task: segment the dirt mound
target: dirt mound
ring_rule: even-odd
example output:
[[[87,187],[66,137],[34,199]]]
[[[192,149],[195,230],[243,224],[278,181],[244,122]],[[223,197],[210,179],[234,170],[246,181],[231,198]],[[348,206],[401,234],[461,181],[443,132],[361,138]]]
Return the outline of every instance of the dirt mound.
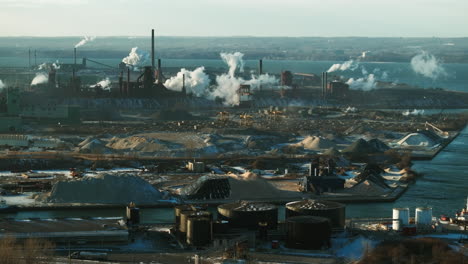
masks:
[[[328,139],[314,136],[309,136],[300,142],[295,145],[300,146],[301,146],[305,149],[312,150],[317,150],[331,148],[336,146],[334,142]]]
[[[378,139],[372,139],[368,141],[369,145],[370,145],[380,152],[384,152],[390,149],[390,147],[380,140]]]
[[[229,181],[231,188],[231,194],[229,198],[232,199],[244,200],[245,199],[280,198],[299,196],[299,193],[295,192],[279,190],[274,186],[264,179],[259,177],[253,177],[241,179],[230,177]]]
[[[341,155],[340,151],[333,147],[328,149],[323,153],[323,155],[330,156],[339,156]]]
[[[122,137],[124,138],[115,137],[110,140],[106,146],[113,149],[127,151],[153,152],[160,151],[169,150],[166,146],[157,139],[143,136],[132,136],[128,137]]]
[[[358,140],[346,148],[342,151],[343,153],[356,154],[370,154],[380,152],[376,149],[365,140],[364,139],[360,139]]]
[[[61,181],[57,182],[53,187],[49,195],[45,200],[51,203],[86,203],[109,204],[126,204],[133,202],[140,204],[152,204],[163,198],[161,193],[150,184],[139,177],[132,175],[119,175],[101,174],[96,177],[86,177],[77,180]]]
[[[98,139],[90,139],[88,142],[88,139],[83,142],[87,141],[87,143],[83,145],[79,148],[79,152],[81,153],[100,154],[108,153],[110,150],[106,147],[104,143]]]

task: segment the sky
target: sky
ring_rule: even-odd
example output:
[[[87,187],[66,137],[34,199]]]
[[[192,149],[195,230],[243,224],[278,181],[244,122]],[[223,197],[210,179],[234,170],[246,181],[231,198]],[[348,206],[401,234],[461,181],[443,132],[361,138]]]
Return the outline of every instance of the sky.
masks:
[[[149,29],[155,28],[157,35],[164,36],[285,36],[290,37],[315,36],[334,37],[338,36],[387,37],[468,37],[468,17],[466,13],[468,6],[468,0],[246,0],[0,0],[0,36],[146,36]]]

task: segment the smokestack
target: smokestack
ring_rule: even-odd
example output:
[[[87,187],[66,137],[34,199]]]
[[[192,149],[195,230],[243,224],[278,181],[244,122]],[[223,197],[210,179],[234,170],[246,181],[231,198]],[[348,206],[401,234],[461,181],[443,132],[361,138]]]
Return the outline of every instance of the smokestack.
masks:
[[[152,71],[154,74],[155,64],[155,60],[154,43],[154,29],[152,29],[152,33],[151,46],[151,57],[152,67]]]
[[[38,51],[34,50],[34,65],[37,66],[37,52]]]
[[[76,67],[77,60],[77,56],[76,55],[77,51],[75,47],[74,49],[74,66]]]
[[[185,74],[183,74],[182,90],[182,92],[185,96],[186,95],[185,80]]]
[[[121,71],[119,77],[119,90],[121,96],[123,93],[123,71]]]
[[[29,49],[29,68],[31,68],[31,49]]]
[[[129,95],[130,93],[130,69],[128,66],[127,71],[127,82],[126,91],[126,95]]]
[[[162,82],[162,75],[161,64],[161,60],[162,59],[158,58],[158,62],[156,63],[158,63],[157,74],[157,82],[160,83]]]
[[[261,58],[259,61],[259,75],[263,74],[263,62]]]

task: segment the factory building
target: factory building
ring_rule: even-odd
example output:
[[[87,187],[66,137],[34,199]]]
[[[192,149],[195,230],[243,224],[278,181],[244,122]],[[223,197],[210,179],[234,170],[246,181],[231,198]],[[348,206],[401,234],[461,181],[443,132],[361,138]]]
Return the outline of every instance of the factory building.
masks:
[[[328,82],[326,89],[326,92],[327,96],[332,98],[339,99],[343,99],[347,97],[348,97],[349,91],[349,85],[340,81],[331,81],[333,82]]]

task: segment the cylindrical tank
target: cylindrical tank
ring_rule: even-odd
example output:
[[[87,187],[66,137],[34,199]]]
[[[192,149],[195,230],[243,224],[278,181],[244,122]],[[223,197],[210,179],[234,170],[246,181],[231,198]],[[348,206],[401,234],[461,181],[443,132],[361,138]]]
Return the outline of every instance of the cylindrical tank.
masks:
[[[140,222],[140,209],[134,206],[136,205],[132,204],[126,207],[126,216],[128,221],[132,224],[139,224]]]
[[[231,203],[218,206],[218,220],[224,220],[229,221],[229,226],[231,227],[240,228],[257,229],[260,223],[267,223],[268,229],[276,229],[278,220],[278,208],[274,205],[266,203],[250,202],[243,201],[241,202]]]
[[[418,207],[415,211],[415,222],[417,229],[428,229],[431,227],[432,223],[432,208],[422,207]]]
[[[180,219],[180,215],[182,211],[197,211],[197,207],[196,209],[193,205],[179,205],[174,207],[175,221],[175,229],[178,230],[179,230]]]
[[[396,231],[401,231],[403,226],[407,226],[409,223],[409,208],[394,208],[393,210],[393,214],[392,218],[393,220],[392,225],[392,229]],[[397,220],[398,218],[399,220],[399,221]]]
[[[212,242],[212,220],[210,217],[202,216],[189,216],[187,220],[187,243],[193,246],[197,247],[206,245]]]
[[[206,211],[183,211],[180,213],[180,217],[179,230],[180,232],[185,234],[187,231],[187,220],[191,217],[197,216],[202,217],[206,217],[210,219],[212,219],[212,215],[210,212]]]
[[[331,227],[330,220],[326,218],[322,217],[310,216],[297,216],[286,219],[286,247],[290,248],[299,249],[322,249],[323,247],[330,248]]]
[[[329,219],[331,223],[332,228],[344,228],[345,224],[345,205],[340,203],[328,201],[320,200],[303,200],[287,203],[285,207],[286,211],[285,214],[287,218],[297,216],[303,216],[303,215],[324,217]]]

